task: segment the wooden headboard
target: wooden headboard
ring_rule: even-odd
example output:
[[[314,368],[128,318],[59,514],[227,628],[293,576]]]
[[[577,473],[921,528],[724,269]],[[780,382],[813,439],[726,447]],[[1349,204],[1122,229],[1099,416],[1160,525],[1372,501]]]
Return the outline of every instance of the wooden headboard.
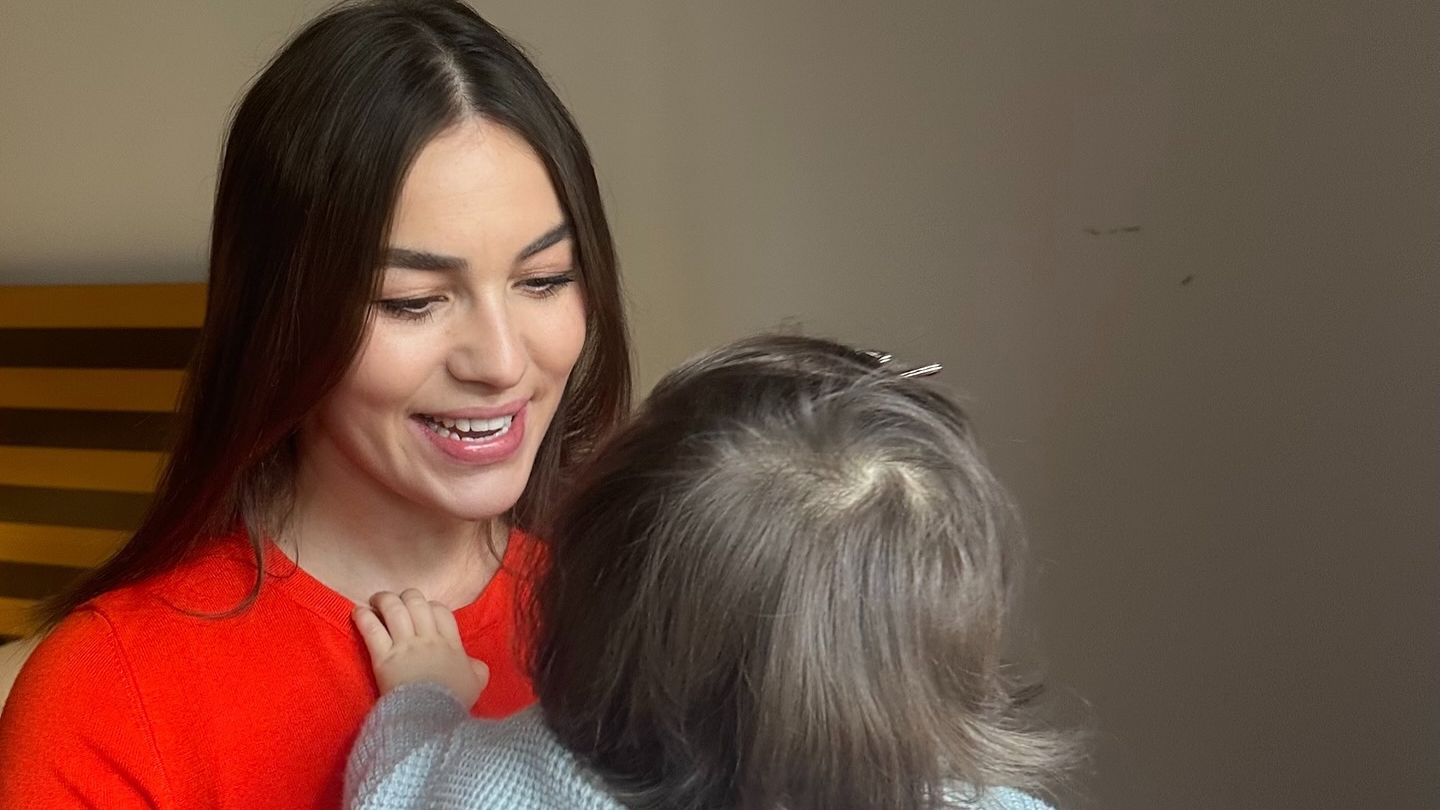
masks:
[[[0,640],[25,634],[28,609],[107,557],[129,536],[147,506],[173,424],[173,411],[184,367],[195,344],[204,309],[204,284],[100,286],[0,286]]]

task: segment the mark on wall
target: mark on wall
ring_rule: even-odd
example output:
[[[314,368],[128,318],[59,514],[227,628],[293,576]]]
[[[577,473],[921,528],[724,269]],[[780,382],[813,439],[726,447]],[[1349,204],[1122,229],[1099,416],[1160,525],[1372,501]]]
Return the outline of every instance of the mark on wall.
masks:
[[[1141,226],[1137,225],[1116,227],[1103,230],[1091,227],[1087,227],[1082,230],[1092,236],[1112,235],[1124,233],[1137,233],[1141,231]]]

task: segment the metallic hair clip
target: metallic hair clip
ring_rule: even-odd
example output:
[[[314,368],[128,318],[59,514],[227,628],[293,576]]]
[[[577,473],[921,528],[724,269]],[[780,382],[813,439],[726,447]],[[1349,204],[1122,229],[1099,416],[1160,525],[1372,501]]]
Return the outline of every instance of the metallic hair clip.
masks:
[[[903,378],[920,378],[932,376],[943,370],[943,365],[936,363],[931,363],[900,372],[899,376]],[[861,353],[871,358],[879,365],[884,365],[889,363],[894,359],[892,355],[887,353],[867,350],[861,350]]]
[[[931,363],[900,373],[901,378],[919,378],[933,376],[943,370],[943,365],[936,363]]]

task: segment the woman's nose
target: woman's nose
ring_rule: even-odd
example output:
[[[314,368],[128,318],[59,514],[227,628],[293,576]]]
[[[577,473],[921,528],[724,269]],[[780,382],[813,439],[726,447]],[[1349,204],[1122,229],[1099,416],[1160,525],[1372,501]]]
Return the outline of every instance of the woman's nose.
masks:
[[[528,354],[523,340],[503,301],[480,302],[456,328],[455,339],[447,365],[452,376],[463,382],[479,383],[495,389],[506,389],[517,385],[523,377],[528,365]]]

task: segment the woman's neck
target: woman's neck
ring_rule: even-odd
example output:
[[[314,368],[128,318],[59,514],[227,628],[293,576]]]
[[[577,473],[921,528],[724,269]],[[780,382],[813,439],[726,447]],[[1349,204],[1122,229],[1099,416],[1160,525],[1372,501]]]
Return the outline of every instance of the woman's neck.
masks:
[[[355,602],[363,602],[379,590],[400,591],[411,586],[454,609],[475,600],[498,568],[508,534],[500,520],[475,521],[460,519],[428,509],[388,489],[345,460],[306,452],[297,472],[293,508],[276,540],[278,546],[310,575]]]

